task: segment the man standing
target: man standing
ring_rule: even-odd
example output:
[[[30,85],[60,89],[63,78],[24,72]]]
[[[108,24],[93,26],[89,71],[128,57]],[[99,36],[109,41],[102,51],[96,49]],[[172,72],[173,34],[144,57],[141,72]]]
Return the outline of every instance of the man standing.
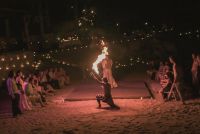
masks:
[[[12,111],[13,117],[15,117],[19,114],[23,114],[22,113],[19,106],[20,98],[20,91],[18,90],[16,82],[14,78],[14,72],[12,71],[10,71],[8,76],[7,83],[7,87],[10,97],[11,95],[12,101]]]
[[[174,57],[170,56],[169,59],[170,63],[174,64],[173,65],[173,70],[174,80],[172,86],[170,90],[170,93],[168,94],[168,98],[170,97],[172,92],[174,91],[172,90],[176,90],[177,93],[181,102],[184,104],[185,104],[183,96],[183,89],[181,85],[183,84],[182,79],[183,79],[182,72],[180,66],[178,66]]]
[[[195,92],[194,96],[197,97],[199,96],[199,90],[198,92],[199,88],[198,75],[199,62],[198,64],[197,54],[196,56],[193,52],[192,57],[192,61],[193,59],[191,71],[192,77],[192,83],[194,87],[194,94]]]
[[[111,86],[111,88],[115,88],[118,87],[118,86],[115,80],[112,75],[112,61],[108,56],[107,54],[106,57],[102,62],[103,74],[103,78],[107,78],[108,82]]]

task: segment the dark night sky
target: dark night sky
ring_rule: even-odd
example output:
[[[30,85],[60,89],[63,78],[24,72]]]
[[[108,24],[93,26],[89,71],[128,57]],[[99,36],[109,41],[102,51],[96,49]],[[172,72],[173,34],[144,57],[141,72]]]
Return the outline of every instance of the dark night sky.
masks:
[[[190,2],[185,2],[180,0],[175,2],[170,0],[166,1],[151,1],[153,0],[146,1],[142,0],[138,1],[132,0],[117,1],[113,0],[109,0],[109,2],[105,0],[102,0],[98,2],[99,7],[97,12],[100,12],[106,16],[107,19],[112,18],[120,21],[124,21],[125,23],[132,22],[140,23],[146,21],[151,21],[154,23],[170,23],[174,24],[188,23],[199,24],[199,20],[198,20],[200,16],[199,13],[199,7],[200,7],[198,3],[194,1]]]
[[[80,8],[89,7],[93,8],[96,10],[97,14],[101,21],[110,21],[114,20],[122,22],[137,22],[152,21],[155,23],[176,23],[180,24],[181,23],[194,23],[198,24],[200,15],[199,16],[200,9],[200,5],[198,1],[193,1],[185,2],[182,0],[168,0],[164,1],[162,0],[158,1],[148,0],[78,0],[79,6]],[[55,4],[57,5],[56,7],[54,2],[52,2],[53,8],[55,8],[55,13],[57,9],[62,11],[61,7],[65,5],[66,5],[66,7],[62,8],[68,8],[67,7],[67,4],[62,4],[64,3],[68,3],[70,4],[69,0],[61,0],[62,2]],[[60,15],[62,14],[61,12]]]
[[[177,24],[181,25],[186,24],[193,24],[194,26],[200,24],[200,14],[199,16],[200,9],[200,5],[198,1],[192,0],[187,0],[190,2],[186,2],[182,0],[167,0],[163,1],[163,0],[158,1],[148,0],[45,0],[48,6],[51,19],[58,22],[67,20],[72,19],[72,13],[71,5],[77,5],[79,11],[86,7],[87,8],[92,8],[96,11],[99,23],[112,24],[115,22],[119,22],[124,25],[128,27],[133,24],[138,24],[142,23],[146,21],[151,22],[154,24],[164,23],[173,24]],[[0,5],[1,10],[0,11],[0,17],[4,13],[2,8],[7,8],[24,10],[32,13],[33,14],[37,14],[37,1],[42,1],[40,0],[1,0]]]

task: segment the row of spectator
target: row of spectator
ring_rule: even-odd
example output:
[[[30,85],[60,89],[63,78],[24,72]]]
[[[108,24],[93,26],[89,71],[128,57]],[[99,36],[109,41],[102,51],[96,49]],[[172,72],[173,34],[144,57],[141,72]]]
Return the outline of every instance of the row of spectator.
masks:
[[[183,70],[181,65],[179,64],[178,63],[175,57],[170,56],[168,61],[162,62],[161,61],[158,70],[156,70],[152,65],[147,71],[147,73],[152,80],[155,80],[159,82],[161,87],[161,88],[158,92],[163,94],[164,99],[169,99],[168,93],[171,91],[171,92],[175,90],[181,100],[184,101],[184,98],[188,97],[190,94],[190,97],[198,97],[200,94],[200,54],[192,54],[192,58],[193,62],[192,61],[191,69],[192,83],[191,85],[185,82],[184,79],[185,76],[183,75],[186,75]],[[186,76],[189,77],[189,76],[190,75]],[[171,66],[170,64],[171,62]]]
[[[26,110],[31,110],[38,104],[40,104],[42,108],[43,107],[48,104],[47,103],[46,96],[49,95],[54,95],[56,91],[56,89],[59,89],[64,87],[70,84],[70,79],[68,75],[66,73],[63,68],[58,68],[60,69],[55,68],[52,68],[41,71],[37,71],[33,74],[31,74],[31,73],[26,76],[24,76],[21,70],[17,70],[16,74],[11,70],[8,75],[8,78],[6,82],[8,91],[12,101],[12,109],[13,117],[15,117],[19,114],[21,114]]]

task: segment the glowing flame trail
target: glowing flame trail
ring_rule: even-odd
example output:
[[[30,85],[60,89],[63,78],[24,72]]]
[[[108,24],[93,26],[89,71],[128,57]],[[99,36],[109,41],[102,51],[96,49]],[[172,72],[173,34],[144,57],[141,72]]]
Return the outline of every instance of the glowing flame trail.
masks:
[[[106,58],[106,55],[108,55],[108,50],[107,52],[108,48],[109,47],[103,46],[105,45],[103,41],[102,40],[103,50],[102,48],[102,53],[99,55],[98,56],[96,60],[93,64],[92,69],[98,74],[99,74],[98,65],[102,60]]]

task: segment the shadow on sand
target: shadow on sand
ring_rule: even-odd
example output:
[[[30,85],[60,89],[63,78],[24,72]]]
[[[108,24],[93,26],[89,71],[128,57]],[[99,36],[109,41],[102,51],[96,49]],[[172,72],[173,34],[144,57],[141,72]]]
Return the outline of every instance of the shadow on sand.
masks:
[[[104,107],[97,107],[97,109],[112,110],[110,111],[120,110],[120,107],[116,105],[111,107],[110,106]]]
[[[190,103],[186,103],[185,105],[192,106],[200,106],[200,102],[188,102]]]

